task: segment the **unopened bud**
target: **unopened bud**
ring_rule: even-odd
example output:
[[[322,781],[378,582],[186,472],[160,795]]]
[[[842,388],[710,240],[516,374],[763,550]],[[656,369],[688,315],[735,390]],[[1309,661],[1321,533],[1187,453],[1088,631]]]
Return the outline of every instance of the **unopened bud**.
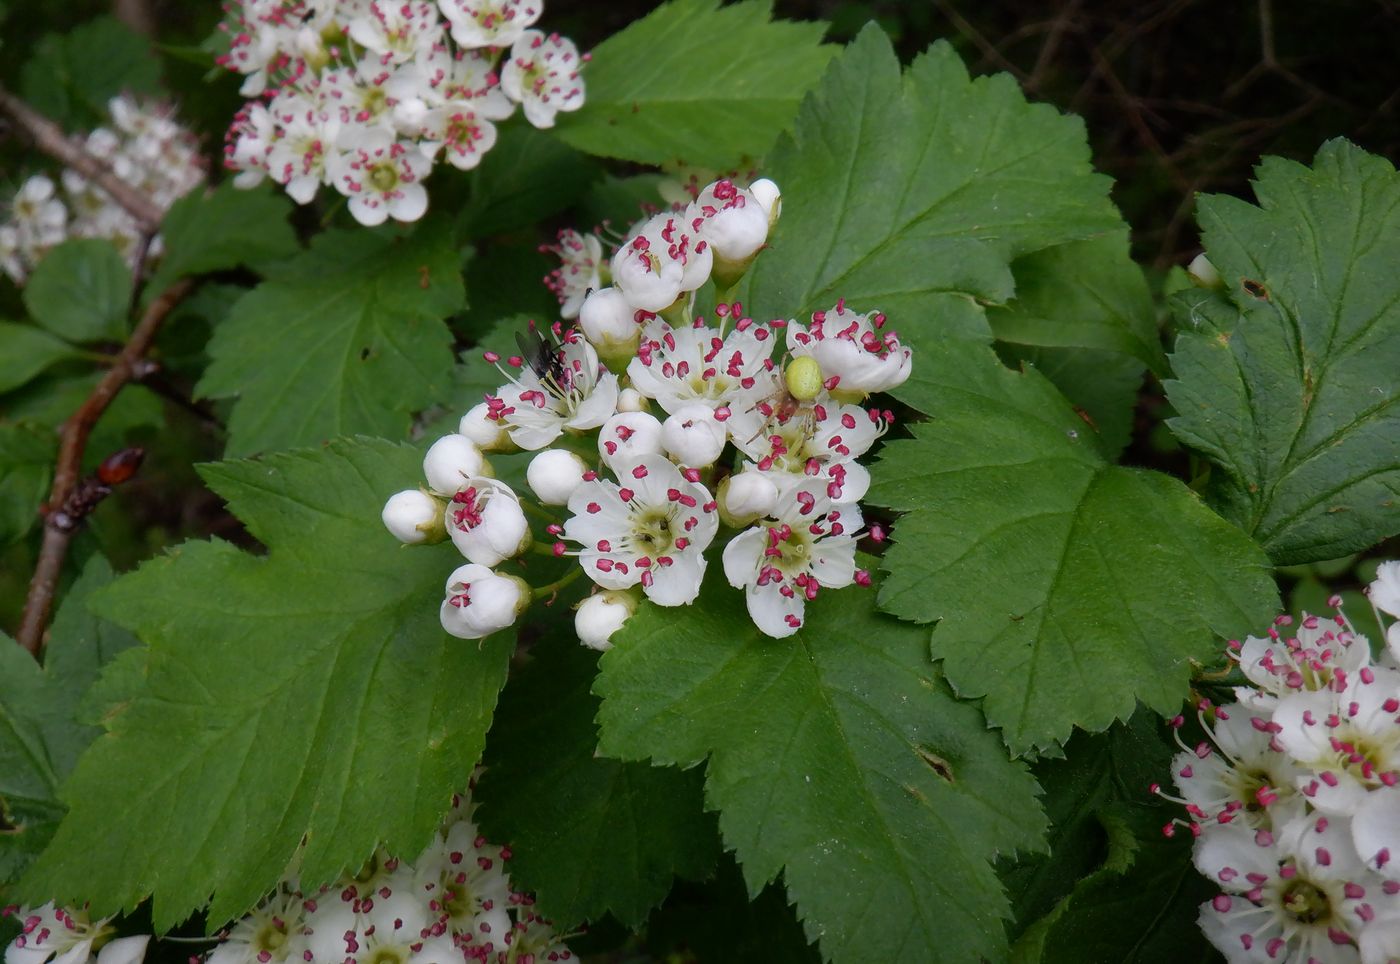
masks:
[[[1219,272],[1204,252],[1195,257],[1188,265],[1187,271],[1197,285],[1206,288],[1218,288],[1222,286],[1222,280]]]
[[[682,406],[662,424],[662,443],[670,457],[681,465],[700,468],[711,465],[718,459],[724,448],[728,435],[726,428],[715,416],[714,411],[708,406],[696,403]]]
[[[501,420],[491,417],[488,403],[482,402],[474,406],[463,415],[459,423],[459,433],[475,443],[482,452],[497,451],[511,451],[516,448],[510,438],[507,427]]]
[[[614,590],[597,593],[586,598],[576,607],[575,620],[576,632],[582,645],[604,652],[612,647],[611,638],[636,611],[638,604],[637,598],[629,592]]]
[[[467,479],[483,476],[486,463],[480,448],[470,439],[460,434],[449,434],[437,440],[429,449],[425,456],[423,467],[428,486],[433,492],[442,495],[449,495],[456,492]]]
[[[617,405],[617,412],[643,412],[648,410],[650,403],[649,399],[633,388],[625,388],[619,393]]]
[[[599,430],[598,440],[600,455],[604,463],[615,469],[621,462],[652,454],[663,453],[661,422],[647,412],[619,412],[610,417]]]
[[[724,479],[718,489],[718,502],[721,521],[727,526],[738,528],[744,527],[774,511],[779,497],[778,487],[767,474],[753,469],[749,469]]]
[[[559,449],[545,449],[533,457],[528,466],[526,475],[529,486],[544,505],[566,505],[573,492],[583,483],[583,475],[589,468],[582,458],[570,451]]]
[[[444,522],[444,504],[420,488],[398,492],[390,497],[384,505],[381,516],[383,522],[392,535],[404,544],[419,544],[440,542],[447,537]]]
[[[529,528],[517,496],[507,485],[492,479],[477,478],[467,480],[448,505],[445,518],[447,531],[457,549],[471,562],[486,566],[493,566],[518,555],[530,546]]]
[[[605,363],[616,358],[621,359],[623,369],[627,360],[634,356],[640,339],[641,328],[635,320],[636,311],[617,287],[607,287],[592,292],[584,301],[579,313],[579,323],[585,337],[598,351]]]

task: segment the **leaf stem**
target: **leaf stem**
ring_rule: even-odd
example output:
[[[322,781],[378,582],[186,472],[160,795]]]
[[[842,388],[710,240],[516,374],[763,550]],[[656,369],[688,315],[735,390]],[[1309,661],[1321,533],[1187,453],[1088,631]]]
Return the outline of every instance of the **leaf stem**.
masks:
[[[582,567],[573,567],[566,574],[555,581],[539,587],[532,587],[532,592],[537,599],[547,595],[551,598],[546,603],[546,605],[552,604],[554,595],[575,581],[583,572]]]

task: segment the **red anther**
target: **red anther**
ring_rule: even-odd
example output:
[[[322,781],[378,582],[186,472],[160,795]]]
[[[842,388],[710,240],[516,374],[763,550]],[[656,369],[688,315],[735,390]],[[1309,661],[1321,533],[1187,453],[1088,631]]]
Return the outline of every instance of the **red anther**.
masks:
[[[107,486],[119,485],[131,479],[139,469],[144,459],[145,450],[139,447],[129,447],[121,450],[107,457],[98,468],[96,473],[98,481]]]
[[[883,543],[887,537],[887,532],[884,527],[878,524],[870,525],[869,533],[871,540],[877,543]]]
[[[561,557],[565,555],[567,547],[565,543],[561,541],[556,541],[552,546],[552,552],[555,557]]]

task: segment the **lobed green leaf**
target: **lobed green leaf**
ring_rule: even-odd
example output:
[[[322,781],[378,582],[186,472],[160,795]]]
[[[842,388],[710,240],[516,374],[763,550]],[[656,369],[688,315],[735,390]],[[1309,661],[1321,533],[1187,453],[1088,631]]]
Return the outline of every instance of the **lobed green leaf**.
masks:
[[[125,337],[132,290],[132,274],[124,259],[111,242],[103,239],[70,239],[50,250],[38,263],[22,292],[24,303],[36,323],[51,332],[71,342],[107,340],[120,341]]]

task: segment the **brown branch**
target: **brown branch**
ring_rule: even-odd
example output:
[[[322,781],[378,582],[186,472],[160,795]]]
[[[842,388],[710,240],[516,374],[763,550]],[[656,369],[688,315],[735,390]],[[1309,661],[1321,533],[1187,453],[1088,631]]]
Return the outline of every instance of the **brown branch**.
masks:
[[[28,133],[38,148],[91,181],[112,197],[114,201],[135,218],[144,233],[155,234],[163,217],[161,209],[149,198],[134,187],[117,177],[103,161],[93,155],[80,143],[64,134],[60,127],[37,112],[4,88],[0,86],[0,110],[7,114]]]
[[[88,439],[100,416],[127,383],[142,376],[149,364],[145,357],[166,317],[194,286],[187,278],[171,285],[150,304],[127,342],[110,367],[78,410],[60,428],[60,448],[53,483],[47,503],[47,515],[38,563],[30,584],[16,639],[25,649],[37,658],[52,608],[55,591],[69,543],[83,513],[71,512],[73,498],[81,491],[81,466]]]

